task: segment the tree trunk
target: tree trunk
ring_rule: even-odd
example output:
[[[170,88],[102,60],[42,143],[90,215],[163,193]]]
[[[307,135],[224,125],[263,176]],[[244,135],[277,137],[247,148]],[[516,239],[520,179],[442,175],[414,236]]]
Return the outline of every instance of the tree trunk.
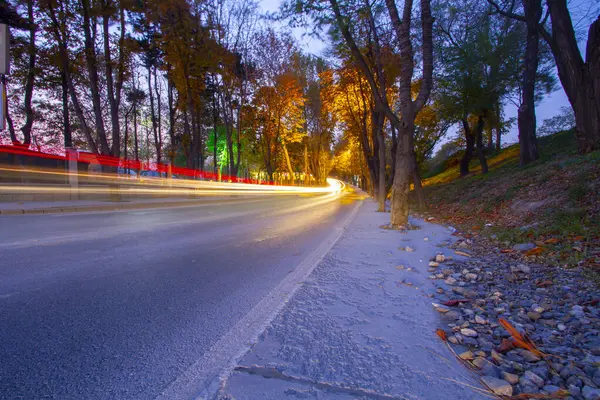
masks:
[[[484,116],[479,116],[477,122],[475,135],[476,137],[476,143],[478,156],[482,170],[483,175],[488,173],[488,167],[484,149],[483,140],[483,133],[485,122]]]
[[[420,174],[419,167],[417,160],[416,153],[414,150],[414,146],[412,146],[413,149],[411,157],[411,173],[416,197],[418,206],[420,209],[424,209],[426,205],[425,200],[425,196],[423,188]]]
[[[539,32],[538,26],[542,11],[541,6],[541,0],[522,0],[527,28],[527,37],[522,84],[522,103],[519,107],[518,112],[518,121],[520,152],[520,161],[521,165],[526,165],[538,159],[539,155],[537,143],[536,132],[535,95],[535,86],[538,63]]]
[[[110,42],[109,21],[110,17],[107,10],[105,9],[102,19],[103,25],[103,34],[104,54],[106,73],[106,86],[107,94],[110,110],[112,134],[112,147],[111,154],[115,157],[119,157],[120,147],[120,132],[118,106],[115,98],[115,94],[113,78],[113,67],[111,57]],[[108,3],[104,6],[109,7]]]
[[[576,122],[576,136],[580,152],[585,153],[600,149],[600,17],[589,26],[585,63],[581,57],[566,0],[548,0],[548,4],[552,26],[552,32],[551,36],[545,30],[541,31],[545,40],[550,44],[556,63],[560,80],[575,114]]]
[[[61,78],[62,100],[62,106],[63,126],[63,130],[64,142],[65,148],[71,148],[73,147],[69,113],[68,94],[68,85],[65,72],[61,72]]]
[[[28,49],[28,66],[25,90],[25,108],[26,120],[24,125],[21,129],[24,138],[23,145],[29,147],[31,140],[31,133],[34,117],[32,106],[32,100],[35,77],[35,71],[37,50],[35,40],[36,26],[34,22],[33,4],[33,0],[27,0],[28,16],[30,27]]]
[[[282,142],[282,146],[286,163],[290,177],[292,186],[294,183],[294,173],[289,155],[286,144]]]
[[[386,163],[385,140],[383,128],[384,121],[385,121],[383,113],[372,110],[371,116],[372,114],[372,136],[374,141],[377,140],[378,166],[378,181],[377,186],[378,190],[377,194],[378,206],[378,212],[386,212],[385,204],[387,195],[386,178]]]
[[[138,135],[138,131],[137,116],[138,112],[137,107],[137,100],[133,100],[135,101],[134,106],[133,125],[134,123],[134,150],[135,162],[139,161],[139,152]],[[139,171],[138,174],[139,176]]]
[[[160,163],[162,162],[162,151],[163,145],[162,140],[162,130],[161,126],[162,126],[161,116],[162,110],[161,93],[158,78],[157,69],[154,65],[154,87],[156,95],[157,115],[157,129],[158,143],[158,147],[161,151],[157,151],[157,162]]]
[[[157,162],[160,163],[161,161],[161,145],[157,129],[157,122],[154,104],[154,98],[152,82],[152,66],[149,64],[147,67],[148,77],[147,81],[148,87],[148,91],[150,102],[150,108],[152,129],[154,142],[155,147],[157,156]]]
[[[9,112],[9,100],[7,94],[7,83],[5,75],[1,75],[0,78],[2,82],[3,86],[3,95],[5,99],[4,110],[5,117],[7,122],[9,132],[12,144],[17,146],[20,142],[16,136],[16,132],[15,131],[13,122]]]
[[[172,167],[175,165],[175,158],[177,147],[177,141],[175,135],[175,114],[176,110],[174,104],[173,88],[170,77],[168,75],[167,83],[168,87],[167,91],[168,95],[169,121],[169,135],[171,143],[169,156]]]
[[[474,139],[471,132],[468,121],[465,117],[462,120],[463,129],[465,134],[466,143],[466,147],[465,152],[460,162],[460,176],[463,177],[469,174],[469,165],[472,158],[474,143]]]
[[[408,118],[404,121],[407,126],[397,126],[399,135],[398,140],[398,149],[395,162],[396,162],[394,182],[392,187],[391,208],[391,226],[404,229],[407,228],[409,211],[408,200],[410,185],[410,180],[412,168],[411,163],[412,158],[411,154],[412,152],[410,135],[414,129],[414,125],[409,122],[415,120]]]
[[[95,44],[92,38],[90,8],[89,0],[82,0],[84,37],[84,50],[89,81],[95,121],[96,131],[100,144],[101,153],[105,155],[110,155],[110,149],[108,144],[102,111],[101,101],[99,87],[99,83]],[[75,93],[74,87],[70,90]]]

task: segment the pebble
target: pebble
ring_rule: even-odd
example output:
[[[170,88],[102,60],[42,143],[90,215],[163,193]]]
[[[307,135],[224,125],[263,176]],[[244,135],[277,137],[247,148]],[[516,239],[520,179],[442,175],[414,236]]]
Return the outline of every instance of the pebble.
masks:
[[[435,258],[435,262],[440,263],[441,263],[445,261],[445,256],[441,254],[437,254]]]
[[[504,371],[502,371],[501,375],[503,379],[513,385],[515,385],[520,382],[519,381],[520,379],[518,375]]]
[[[584,386],[582,390],[581,391],[582,396],[587,400],[599,400],[600,398],[600,389],[589,387],[591,386]]]
[[[456,279],[452,277],[448,277],[444,282],[448,285],[454,285],[458,282],[457,281]]]
[[[464,360],[473,360],[474,356],[472,352],[473,351],[468,350],[460,354],[459,357]]]
[[[447,307],[437,303],[432,303],[432,304],[436,311],[437,311],[441,313],[448,313],[450,310],[451,309]]]
[[[460,332],[463,336],[470,337],[476,337],[478,336],[478,332],[472,329],[468,328],[462,328],[460,331]]]
[[[513,392],[513,388],[511,384],[506,381],[505,380],[489,376],[482,376],[480,380],[496,394],[506,396],[512,396]]]
[[[429,266],[432,267],[439,267],[440,264],[438,262],[432,261],[430,263],[429,261]]]
[[[539,388],[543,387],[544,385],[544,379],[543,379],[539,376],[531,371],[528,370],[524,373],[522,382],[531,382]]]
[[[508,255],[500,254],[497,248],[475,238],[471,241],[459,240],[452,248],[461,248],[461,243],[468,243],[472,258],[449,261],[439,253],[432,262],[446,262],[437,277],[452,287],[442,293],[438,291],[439,303],[452,299],[465,298],[471,300],[453,308],[442,316],[454,332],[447,337],[451,345],[467,346],[474,357],[470,360],[489,381],[499,383],[495,389],[519,393],[553,393],[563,387],[572,395],[568,400],[600,399],[600,309],[597,305],[598,291],[595,283],[583,277],[579,268],[565,269],[550,265],[524,263],[516,252]],[[531,351],[514,347],[511,335],[498,321],[503,317],[518,331],[528,336],[539,349],[550,356],[544,359]],[[534,248],[535,244],[523,243],[516,248]],[[510,246],[505,243],[502,248]]]

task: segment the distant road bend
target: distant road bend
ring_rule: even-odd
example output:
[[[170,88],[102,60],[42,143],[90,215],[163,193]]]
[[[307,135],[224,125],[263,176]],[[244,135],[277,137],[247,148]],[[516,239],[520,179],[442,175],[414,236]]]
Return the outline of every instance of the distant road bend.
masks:
[[[350,218],[357,204],[341,192],[294,195],[271,195],[192,206],[130,211],[73,213],[38,215],[0,216],[0,399],[150,399],[163,396],[167,389],[177,398],[187,398],[191,393],[178,393],[174,384],[202,359],[211,359],[214,345],[320,246]]]

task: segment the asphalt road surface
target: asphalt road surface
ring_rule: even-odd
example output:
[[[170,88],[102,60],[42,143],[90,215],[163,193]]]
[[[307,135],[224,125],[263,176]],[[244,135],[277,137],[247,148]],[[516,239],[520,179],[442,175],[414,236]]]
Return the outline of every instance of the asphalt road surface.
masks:
[[[0,399],[151,399],[156,397],[201,357],[283,279],[349,215],[353,207],[347,200],[320,195],[269,197],[190,207],[111,212],[94,212],[0,217]]]

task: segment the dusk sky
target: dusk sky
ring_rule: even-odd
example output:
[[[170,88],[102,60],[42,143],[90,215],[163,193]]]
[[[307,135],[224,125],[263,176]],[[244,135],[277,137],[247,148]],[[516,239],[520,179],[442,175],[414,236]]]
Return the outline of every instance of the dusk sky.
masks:
[[[598,14],[599,5],[594,6],[594,0],[575,0],[570,3],[570,8],[573,14],[573,19],[576,27],[583,27],[585,34],[583,40],[580,44],[584,50],[587,36],[587,28],[592,21]],[[550,118],[557,114],[562,106],[569,106],[568,100],[559,82],[558,81],[554,92],[546,96],[542,102],[537,105],[536,112],[539,127],[544,119]],[[302,43],[303,50],[314,54],[319,54],[327,45],[321,41],[301,35],[304,31],[301,29],[294,29],[294,34]],[[260,3],[263,10],[269,12],[276,11],[282,1],[280,0],[261,0]],[[518,141],[518,132],[516,122],[510,133],[503,137],[505,143],[513,143]],[[507,102],[505,108],[506,118],[516,117],[517,113],[517,107],[510,102]]]

